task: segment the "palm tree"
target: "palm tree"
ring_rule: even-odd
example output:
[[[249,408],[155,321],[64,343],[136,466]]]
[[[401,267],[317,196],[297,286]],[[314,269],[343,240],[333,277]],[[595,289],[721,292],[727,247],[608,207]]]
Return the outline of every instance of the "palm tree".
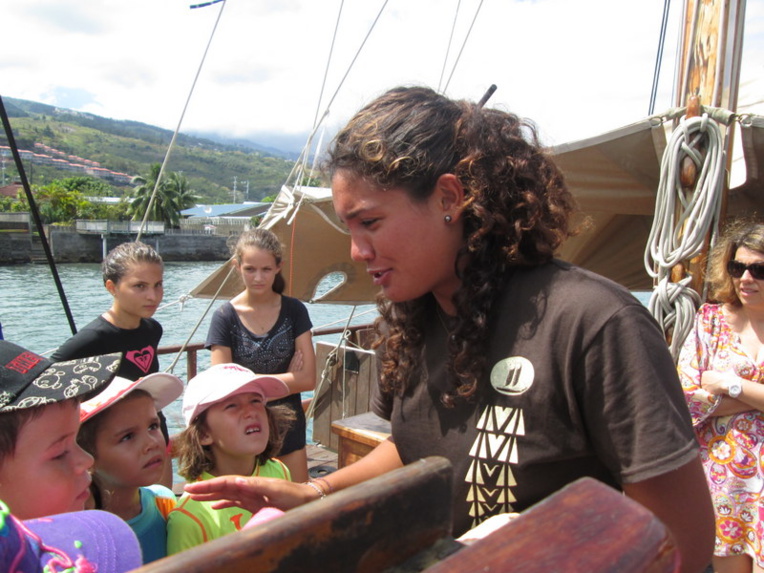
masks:
[[[187,178],[180,172],[172,172],[169,177],[167,183],[174,191],[176,196],[177,206],[179,211],[195,206],[200,198],[189,186]]]
[[[144,176],[136,176],[132,182],[135,186],[133,198],[130,205],[129,212],[134,220],[143,220],[148,209],[149,220],[162,221],[170,227],[179,227],[180,215],[180,210],[195,204],[197,198],[189,188],[185,177],[178,173],[172,173],[169,177],[162,180],[157,184],[161,168],[160,164],[152,164],[148,174]],[[149,205],[155,187],[157,187],[156,195],[149,209]]]

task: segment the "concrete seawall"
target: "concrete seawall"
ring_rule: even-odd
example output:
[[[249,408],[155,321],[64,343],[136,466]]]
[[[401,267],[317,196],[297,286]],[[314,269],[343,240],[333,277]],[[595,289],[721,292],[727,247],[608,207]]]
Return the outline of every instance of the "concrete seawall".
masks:
[[[228,237],[224,236],[201,234],[156,234],[142,236],[141,240],[155,248],[165,261],[226,261],[230,255],[226,242]],[[104,237],[97,234],[84,234],[50,227],[47,231],[49,243],[55,262],[62,263],[102,262],[104,254],[119,244],[136,239],[134,235],[115,234]],[[21,264],[37,261],[44,253],[40,247],[39,241],[35,241],[30,233],[0,233],[0,265]]]

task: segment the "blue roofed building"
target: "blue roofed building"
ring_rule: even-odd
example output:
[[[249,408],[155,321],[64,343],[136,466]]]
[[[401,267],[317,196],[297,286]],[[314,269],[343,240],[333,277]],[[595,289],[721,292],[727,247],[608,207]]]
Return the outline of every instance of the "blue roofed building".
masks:
[[[181,211],[181,228],[186,232],[196,232],[223,235],[236,234],[251,228],[253,218],[263,216],[273,203],[253,202],[245,203],[209,205],[202,204]]]

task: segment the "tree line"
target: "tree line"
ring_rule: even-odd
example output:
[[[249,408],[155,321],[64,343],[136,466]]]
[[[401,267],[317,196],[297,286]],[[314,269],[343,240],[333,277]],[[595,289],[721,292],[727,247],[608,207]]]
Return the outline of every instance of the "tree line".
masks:
[[[157,186],[161,165],[155,162],[146,174],[134,177],[132,181],[132,192],[122,197],[119,203],[105,203],[89,198],[111,196],[111,186],[99,179],[87,175],[54,180],[42,186],[31,185],[33,197],[43,223],[49,224],[72,225],[76,219],[105,219],[121,221],[132,220],[141,221],[149,211],[148,220],[164,222],[167,227],[178,228],[181,220],[181,211],[195,206],[199,200],[199,196],[190,186],[187,178],[180,172],[165,173]],[[31,210],[25,192],[21,189],[16,197],[0,197],[0,212],[22,212]],[[152,203],[151,199],[156,186],[156,194]]]

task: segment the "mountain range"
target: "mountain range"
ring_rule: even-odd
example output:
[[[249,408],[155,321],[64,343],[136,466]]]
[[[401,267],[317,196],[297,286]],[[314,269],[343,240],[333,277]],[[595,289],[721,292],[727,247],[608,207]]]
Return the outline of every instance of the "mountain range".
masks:
[[[163,162],[173,135],[173,131],[134,121],[117,120],[22,99],[2,98],[18,149],[38,153],[41,148],[49,148],[83,159],[104,169],[133,176],[148,174],[151,164]],[[289,176],[298,153],[294,151],[296,141],[280,140],[290,144],[291,150],[285,151],[267,144],[260,144],[247,140],[227,138],[218,134],[191,134],[179,133],[164,172],[181,172],[186,176],[190,187],[200,198],[200,203],[228,203],[246,200],[256,201],[276,193]],[[47,164],[34,164],[24,162],[24,168],[32,185],[42,185],[55,179],[71,177],[71,173]],[[18,177],[14,162],[6,156],[2,158],[3,175],[6,182]],[[130,184],[111,182],[118,197],[131,191]],[[0,134],[0,146],[10,146],[4,129]]]

